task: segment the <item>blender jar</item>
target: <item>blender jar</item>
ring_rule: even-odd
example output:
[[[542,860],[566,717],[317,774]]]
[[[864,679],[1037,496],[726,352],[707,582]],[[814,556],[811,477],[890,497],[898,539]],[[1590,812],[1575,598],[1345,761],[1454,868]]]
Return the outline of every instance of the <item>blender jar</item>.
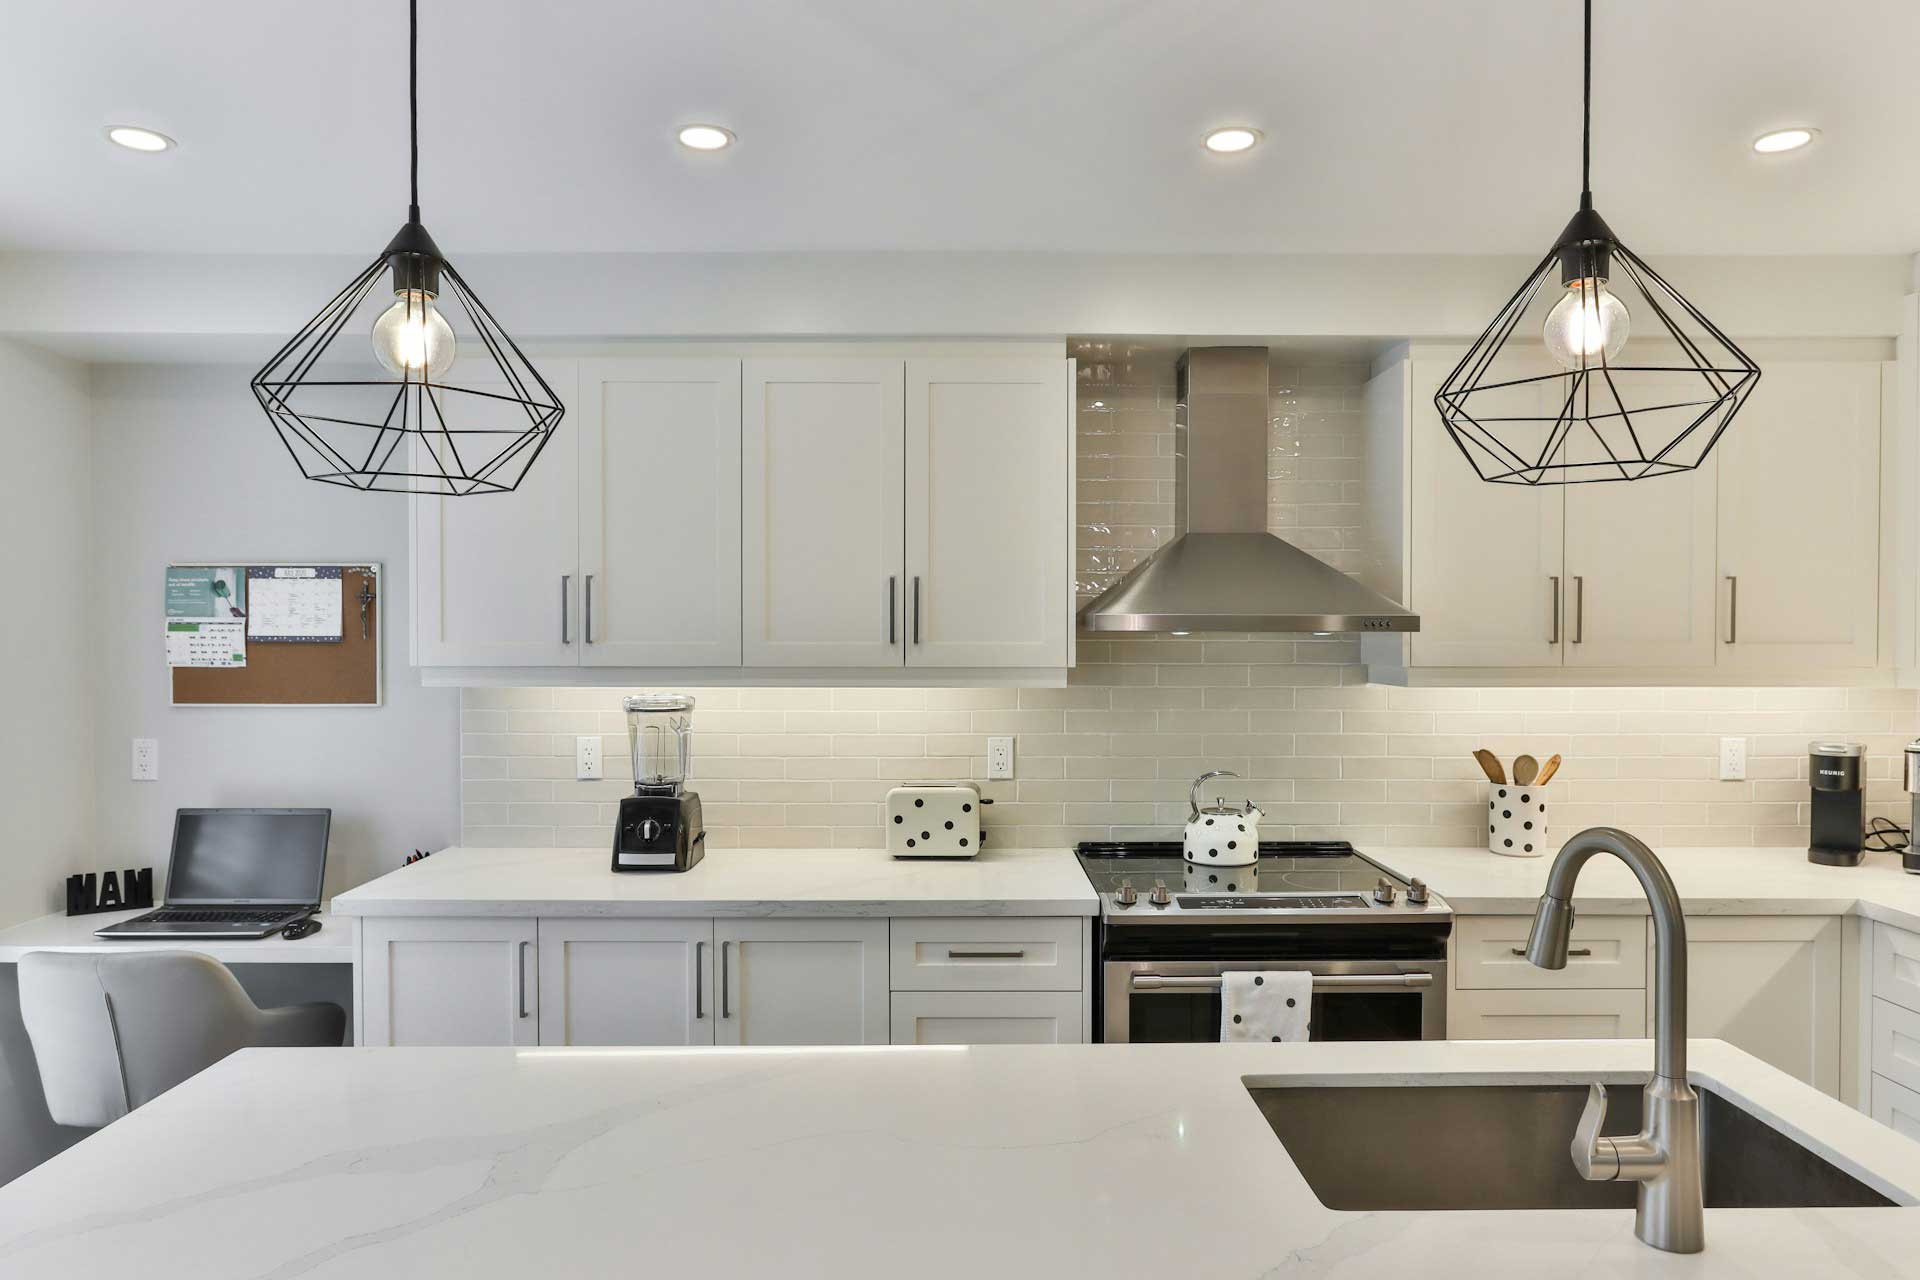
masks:
[[[686,695],[644,694],[624,699],[635,788],[638,794],[678,794],[687,778],[690,750],[690,729],[694,698]]]

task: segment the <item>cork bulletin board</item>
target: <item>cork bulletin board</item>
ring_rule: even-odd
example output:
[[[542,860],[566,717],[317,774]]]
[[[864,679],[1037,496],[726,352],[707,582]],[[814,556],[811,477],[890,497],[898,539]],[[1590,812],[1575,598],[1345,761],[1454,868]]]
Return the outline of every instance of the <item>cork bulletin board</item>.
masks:
[[[263,600],[276,572],[301,574],[309,603],[316,591],[340,591],[338,636],[259,634],[257,609],[249,622],[244,665],[170,667],[173,706],[379,706],[382,693],[380,614],[384,604],[380,564],[305,562],[299,566],[229,561],[253,587],[252,599]],[[212,565],[168,565],[170,578],[176,570],[219,569]]]

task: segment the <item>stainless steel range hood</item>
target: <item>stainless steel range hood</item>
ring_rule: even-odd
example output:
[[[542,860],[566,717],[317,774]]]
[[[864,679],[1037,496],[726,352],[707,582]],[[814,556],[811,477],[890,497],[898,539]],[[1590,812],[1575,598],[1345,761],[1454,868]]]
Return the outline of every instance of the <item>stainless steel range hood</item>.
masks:
[[[1080,611],[1081,626],[1091,632],[1265,631],[1270,632],[1417,632],[1419,616],[1267,531],[1268,351],[1260,347],[1191,348],[1180,360],[1176,440],[1175,538]]]

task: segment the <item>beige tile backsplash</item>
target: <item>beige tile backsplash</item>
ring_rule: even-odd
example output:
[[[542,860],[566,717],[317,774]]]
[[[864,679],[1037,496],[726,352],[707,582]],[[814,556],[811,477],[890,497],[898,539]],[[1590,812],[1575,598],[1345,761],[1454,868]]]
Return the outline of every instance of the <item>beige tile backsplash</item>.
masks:
[[[1486,784],[1467,753],[1483,745],[1502,756],[1563,754],[1553,835],[1608,822],[1664,845],[1802,845],[1807,831],[1806,743],[1819,736],[1867,743],[1870,812],[1906,820],[1900,749],[1920,733],[1920,693],[1889,689],[1405,689],[1365,684],[1353,640],[1254,635],[1080,639],[1078,664],[1066,689],[698,689],[693,772],[714,846],[882,846],[884,793],[899,781],[984,776],[986,735],[1016,735],[1016,780],[987,784],[989,846],[1060,845],[1084,838],[1176,835],[1185,818],[1188,781],[1206,769],[1234,769],[1246,780],[1221,792],[1254,799],[1268,815],[1263,835],[1340,836],[1365,845],[1478,844]],[[598,846],[608,842],[617,799],[630,789],[620,689],[466,689],[462,705],[463,842],[470,845]],[[1078,574],[1082,595],[1099,590],[1168,537],[1172,513],[1172,365],[1163,358],[1081,347]],[[1362,365],[1275,365],[1269,459],[1270,527],[1345,569],[1359,552]],[[1748,780],[1715,781],[1719,736],[1749,738]],[[573,781],[574,736],[604,736],[605,779]]]

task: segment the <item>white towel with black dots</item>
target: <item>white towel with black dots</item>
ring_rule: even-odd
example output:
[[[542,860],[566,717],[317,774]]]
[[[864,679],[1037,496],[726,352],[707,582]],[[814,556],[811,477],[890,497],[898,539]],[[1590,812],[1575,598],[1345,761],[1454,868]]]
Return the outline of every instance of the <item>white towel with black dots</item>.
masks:
[[[1226,1043],[1304,1042],[1309,1039],[1313,976],[1306,971],[1231,971],[1222,976],[1221,1042]]]

